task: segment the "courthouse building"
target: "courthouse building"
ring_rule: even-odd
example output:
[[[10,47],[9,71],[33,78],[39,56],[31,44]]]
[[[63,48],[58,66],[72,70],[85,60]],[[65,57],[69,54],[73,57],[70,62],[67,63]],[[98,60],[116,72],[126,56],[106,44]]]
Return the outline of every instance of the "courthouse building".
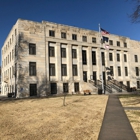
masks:
[[[109,77],[107,73],[107,68],[111,69],[112,75],[111,73],[112,78],[125,85],[129,87],[133,87],[140,88],[140,75],[139,71],[140,65],[140,42],[129,39],[131,38],[111,34],[108,35],[109,39],[109,49],[104,49],[104,44],[100,45],[101,40],[99,32],[55,23],[44,21],[40,22],[36,22],[27,20],[18,19],[16,23],[12,28],[4,43],[4,44],[1,50],[2,57],[1,88],[1,94],[6,95],[9,93],[14,93],[18,97],[38,96],[41,95],[65,93],[83,93],[84,90],[90,90],[91,93],[97,93],[97,87],[94,87],[92,81],[101,80],[101,71],[103,74],[104,82],[108,81]]]

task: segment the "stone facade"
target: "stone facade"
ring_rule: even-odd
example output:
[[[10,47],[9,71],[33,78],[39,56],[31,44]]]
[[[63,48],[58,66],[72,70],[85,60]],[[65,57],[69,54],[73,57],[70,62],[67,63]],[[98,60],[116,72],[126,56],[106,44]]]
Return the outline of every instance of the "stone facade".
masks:
[[[89,82],[94,72],[96,79],[100,79],[101,71],[105,72],[106,79],[108,78],[105,67],[113,66],[114,79],[121,81],[125,84],[130,84],[130,87],[139,87],[140,79],[139,75],[140,61],[139,53],[140,49],[140,42],[132,40],[129,38],[110,34],[108,37],[113,43],[108,49],[104,49],[100,44],[100,39],[99,32],[54,23],[43,21],[41,23],[27,20],[18,19],[16,23],[13,27],[4,43],[1,51],[2,55],[2,90],[1,94],[6,95],[10,92],[14,92],[17,97],[26,97],[34,95],[39,95],[43,96],[52,93],[62,93],[67,89],[69,93],[82,92],[88,89],[93,93],[97,93],[96,88],[92,86]],[[101,66],[101,51],[104,55],[105,65]],[[77,67],[77,74],[73,74],[74,67]],[[121,70],[121,75],[118,77],[118,66]],[[35,48],[35,52],[28,46],[33,45]],[[92,53],[93,51],[95,55],[95,58],[93,58]],[[120,58],[120,61],[117,61],[118,54]],[[136,69],[138,69],[138,73],[136,77]],[[124,60],[124,54],[126,58],[126,63]],[[121,43],[117,47],[117,42]],[[30,68],[30,64],[35,66],[31,67]],[[128,76],[126,73],[127,70]]]

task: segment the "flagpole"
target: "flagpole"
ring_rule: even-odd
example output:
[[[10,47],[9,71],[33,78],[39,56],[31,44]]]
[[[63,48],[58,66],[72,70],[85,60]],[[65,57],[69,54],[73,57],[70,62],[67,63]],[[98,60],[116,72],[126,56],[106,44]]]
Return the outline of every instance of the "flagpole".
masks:
[[[104,87],[103,78],[102,65],[102,59],[101,50],[100,52],[100,58],[101,62],[100,60],[101,71],[101,75],[102,87],[102,94],[104,94]],[[100,23],[99,26],[99,30],[100,42],[100,51],[102,46],[101,37],[101,32]]]

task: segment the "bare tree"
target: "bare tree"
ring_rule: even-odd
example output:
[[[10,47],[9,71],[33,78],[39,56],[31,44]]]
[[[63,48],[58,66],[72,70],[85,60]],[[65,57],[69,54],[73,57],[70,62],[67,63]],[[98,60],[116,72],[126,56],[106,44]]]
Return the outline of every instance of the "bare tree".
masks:
[[[135,3],[135,6],[133,11],[131,15],[129,15],[131,19],[131,22],[134,23],[139,23],[140,21],[140,0],[131,0],[132,1]],[[128,0],[126,0],[128,1],[130,1]]]

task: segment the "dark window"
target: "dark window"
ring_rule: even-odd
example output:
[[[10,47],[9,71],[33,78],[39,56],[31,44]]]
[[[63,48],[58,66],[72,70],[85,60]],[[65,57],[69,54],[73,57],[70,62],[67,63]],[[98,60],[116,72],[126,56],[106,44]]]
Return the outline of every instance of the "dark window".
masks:
[[[72,49],[72,58],[77,58],[77,53],[76,49]]]
[[[55,48],[53,47],[49,47],[49,55],[50,57],[54,57],[55,55]]]
[[[135,55],[134,54],[135,62],[138,62],[138,57],[139,56]]]
[[[55,31],[51,30],[49,30],[49,36],[55,37]]]
[[[67,65],[66,64],[62,64],[61,67],[62,76],[67,76]]]
[[[120,46],[120,42],[118,40],[117,42],[117,46]]]
[[[82,50],[82,60],[83,64],[87,64],[87,59],[86,54],[86,50]]]
[[[113,66],[110,66],[110,75],[114,76],[112,75],[114,75],[114,71]]]
[[[57,94],[57,84],[55,83],[51,83],[51,94]]]
[[[120,81],[121,86],[123,83],[123,81]]]
[[[113,45],[113,41],[111,40],[109,40],[109,45]]]
[[[78,75],[77,70],[77,65],[73,65],[73,76],[77,76]]]
[[[68,93],[69,87],[68,88],[68,83],[63,83],[63,91],[64,93]]]
[[[137,88],[140,88],[140,81],[137,81]]]
[[[111,53],[109,53],[109,60],[112,61],[113,61],[113,54]]]
[[[96,71],[93,71],[93,80],[96,81],[97,79],[96,75]]]
[[[136,76],[139,76],[139,68],[137,67],[135,67],[136,72]]]
[[[102,65],[105,65],[105,59],[104,52],[101,52],[102,61]]]
[[[55,76],[55,64],[50,63],[52,64],[48,65],[50,66],[50,71],[49,69],[50,75],[51,76]]]
[[[124,54],[124,62],[127,62],[127,56],[128,55]]]
[[[118,68],[118,76],[121,76],[121,69],[119,65]]]
[[[66,38],[66,33],[65,32],[61,32],[61,38],[67,39]]]
[[[15,28],[15,37],[17,34],[17,30]]]
[[[87,82],[87,71],[83,71],[83,81],[86,82]]]
[[[94,51],[92,51],[92,65],[96,65],[96,52]]]
[[[30,96],[36,96],[37,94],[37,84],[30,84]]]
[[[127,47],[127,43],[125,41],[124,43],[124,47]]]
[[[120,54],[117,54],[117,61],[120,61]]]
[[[92,43],[96,43],[96,38],[94,37],[92,37]]]
[[[76,34],[72,34],[72,40],[77,40],[77,35]]]
[[[126,85],[127,83],[127,87],[130,87],[130,81],[127,81]]]
[[[66,58],[66,48],[61,48],[61,56],[62,58]]]
[[[36,55],[36,44],[29,43],[29,54]]]
[[[125,69],[125,76],[128,76],[128,70],[126,66]]]
[[[75,92],[79,92],[79,83],[74,83],[74,86]]]
[[[36,62],[29,62],[29,75],[32,76],[36,76]]]
[[[87,36],[82,36],[82,40],[85,42],[87,42]]]

